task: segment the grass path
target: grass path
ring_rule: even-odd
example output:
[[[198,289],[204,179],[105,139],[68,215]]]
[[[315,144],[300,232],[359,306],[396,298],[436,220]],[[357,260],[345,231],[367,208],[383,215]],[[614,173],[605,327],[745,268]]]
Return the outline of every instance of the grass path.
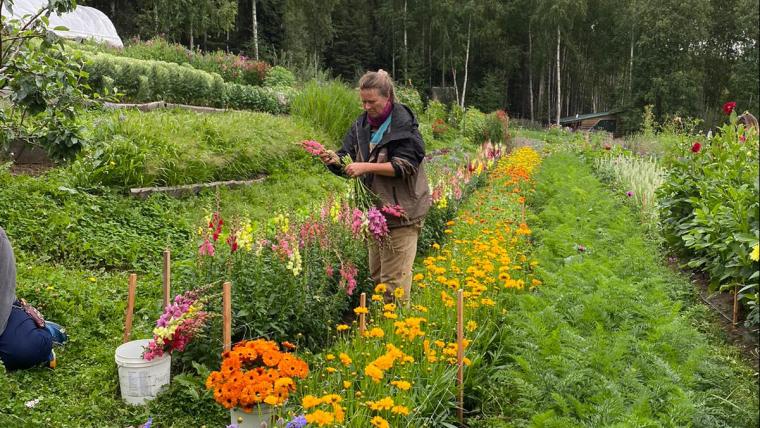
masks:
[[[536,293],[518,295],[501,323],[499,347],[492,350],[494,373],[489,383],[481,388],[483,417],[470,426],[496,427],[503,426],[656,426],[743,427],[758,426],[758,374],[739,359],[738,351],[719,340],[710,311],[696,301],[692,285],[666,268],[657,249],[646,238],[633,213],[621,203],[592,175],[590,168],[572,154],[560,152],[546,159],[537,175],[536,193],[529,200],[537,213],[529,218],[537,247],[534,254],[544,283]]]

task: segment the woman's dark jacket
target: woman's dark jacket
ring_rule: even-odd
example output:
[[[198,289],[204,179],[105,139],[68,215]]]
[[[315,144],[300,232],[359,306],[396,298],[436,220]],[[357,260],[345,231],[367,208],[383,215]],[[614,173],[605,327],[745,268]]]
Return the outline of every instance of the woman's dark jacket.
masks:
[[[370,152],[371,129],[365,112],[353,123],[343,141],[343,146],[336,154],[341,157],[349,155],[354,162],[391,163],[396,174],[392,177],[366,173],[362,178],[373,193],[379,197],[382,206],[400,205],[407,214],[401,219],[386,215],[389,228],[405,226],[420,222],[428,212],[432,202],[428,183],[423,164],[425,153],[424,142],[418,130],[419,125],[411,110],[403,104],[395,103],[391,115],[390,125],[377,146]],[[344,176],[342,165],[327,165],[333,173]]]

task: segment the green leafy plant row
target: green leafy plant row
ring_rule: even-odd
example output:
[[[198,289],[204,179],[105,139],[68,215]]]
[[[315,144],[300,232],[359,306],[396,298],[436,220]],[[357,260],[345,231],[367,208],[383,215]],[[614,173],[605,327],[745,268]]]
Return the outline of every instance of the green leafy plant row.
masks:
[[[695,303],[691,284],[662,265],[662,256],[646,237],[637,217],[593,176],[590,166],[571,153],[563,152],[545,159],[536,178],[536,193],[527,200],[536,214],[530,214],[528,222],[533,225],[539,274],[544,283],[532,294],[518,295],[504,307],[503,316],[493,320],[487,362],[481,370],[484,382],[475,386],[475,408],[482,408],[483,415],[469,422],[472,427],[545,426],[757,426],[758,390],[753,370],[738,360],[737,352],[724,345],[709,320],[715,318],[705,306]]]
[[[96,53],[89,56],[84,69],[89,73],[89,84],[97,90],[116,88],[123,96],[124,102],[146,102],[163,100],[167,102],[224,108],[264,111],[275,114],[288,112],[290,99],[295,94],[292,88],[280,85],[274,88],[254,86],[225,82],[219,74],[198,70],[189,65],[182,65],[160,61],[134,59],[101,53]],[[289,81],[281,77],[273,80],[276,83]]]
[[[664,237],[671,246],[688,260],[688,266],[709,273],[712,287],[738,291],[749,310],[746,319],[747,325],[757,325],[760,321],[760,296],[758,292],[760,277],[757,249],[760,232],[760,209],[758,179],[758,131],[736,124],[736,113],[732,112],[731,123],[721,127],[713,138],[690,140],[683,137],[672,147],[666,160],[670,167],[668,176],[659,193]]]

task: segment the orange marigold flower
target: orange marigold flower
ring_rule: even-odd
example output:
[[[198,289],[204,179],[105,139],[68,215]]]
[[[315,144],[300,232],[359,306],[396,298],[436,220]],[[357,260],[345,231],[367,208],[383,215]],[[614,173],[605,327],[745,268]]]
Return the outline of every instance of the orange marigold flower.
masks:
[[[274,367],[277,366],[282,358],[282,353],[278,351],[271,350],[266,352],[262,355],[262,359],[265,364],[270,367]]]

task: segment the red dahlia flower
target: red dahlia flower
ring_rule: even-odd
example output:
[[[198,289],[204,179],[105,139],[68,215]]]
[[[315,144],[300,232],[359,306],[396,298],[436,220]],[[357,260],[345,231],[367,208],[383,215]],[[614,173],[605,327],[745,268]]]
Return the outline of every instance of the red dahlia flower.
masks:
[[[723,106],[723,111],[726,115],[730,115],[735,108],[736,106],[736,102],[730,101],[728,102],[726,102]]]
[[[696,153],[700,152],[702,146],[701,145],[699,142],[694,142],[694,143],[691,148],[692,153]]]

